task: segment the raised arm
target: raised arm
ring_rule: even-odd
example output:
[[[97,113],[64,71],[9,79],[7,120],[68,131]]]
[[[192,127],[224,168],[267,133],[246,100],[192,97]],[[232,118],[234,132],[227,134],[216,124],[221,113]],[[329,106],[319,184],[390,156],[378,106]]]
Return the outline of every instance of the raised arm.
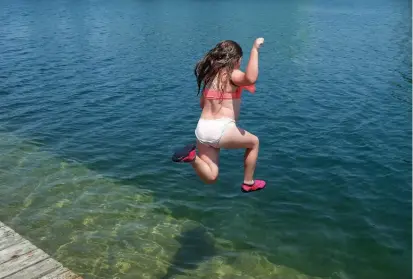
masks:
[[[253,46],[251,50],[250,57],[245,73],[239,70],[234,70],[231,76],[232,81],[237,85],[239,86],[243,86],[255,84],[257,80],[258,76],[258,67],[259,49],[264,42],[264,38],[257,38],[255,41]]]

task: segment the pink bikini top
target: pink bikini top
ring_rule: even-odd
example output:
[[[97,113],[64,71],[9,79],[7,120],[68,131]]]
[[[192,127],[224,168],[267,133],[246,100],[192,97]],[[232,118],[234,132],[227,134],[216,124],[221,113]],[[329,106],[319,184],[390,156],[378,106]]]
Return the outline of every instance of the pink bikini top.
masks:
[[[217,90],[209,89],[205,89],[203,93],[205,99],[240,99],[241,97],[242,90],[244,89],[248,91],[253,94],[255,93],[256,89],[256,88],[255,84],[251,85],[243,86],[238,87],[236,91],[234,92],[221,92]]]

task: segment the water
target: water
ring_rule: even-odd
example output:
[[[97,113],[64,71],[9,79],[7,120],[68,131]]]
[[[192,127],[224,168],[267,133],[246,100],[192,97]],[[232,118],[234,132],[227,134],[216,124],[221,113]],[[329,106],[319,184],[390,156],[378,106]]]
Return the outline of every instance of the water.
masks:
[[[0,186],[0,219],[85,278],[155,278],[159,279],[210,278],[355,278],[368,279],[411,278],[411,180],[411,116],[411,60],[411,2],[399,0],[329,1],[161,1],[121,0],[51,1],[1,0],[0,5]],[[198,180],[189,166],[173,164],[170,159],[173,148],[194,140],[194,129],[200,112],[193,72],[194,65],[204,52],[222,39],[234,39],[241,44],[247,57],[254,39],[261,36],[266,40],[260,58],[260,77],[255,96],[245,94],[239,124],[260,137],[261,147],[256,177],[268,180],[267,190],[247,195],[240,192],[243,162],[241,150],[222,151],[220,178],[216,186],[205,186]]]

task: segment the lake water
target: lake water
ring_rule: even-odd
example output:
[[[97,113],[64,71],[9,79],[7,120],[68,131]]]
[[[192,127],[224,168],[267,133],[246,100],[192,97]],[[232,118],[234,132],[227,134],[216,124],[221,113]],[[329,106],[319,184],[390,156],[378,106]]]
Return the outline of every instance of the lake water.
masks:
[[[412,111],[411,0],[290,1],[225,1],[63,0],[1,0],[0,9],[0,219],[84,278],[125,278],[187,279],[192,278],[261,279],[278,278],[411,279],[412,226],[411,155]],[[194,141],[194,131],[200,112],[193,70],[196,61],[220,40],[233,38],[243,46],[246,61],[254,39],[261,36],[266,39],[260,55],[260,74],[256,95],[244,94],[239,125],[259,136],[261,145],[256,177],[269,181],[266,190],[244,195],[240,190],[243,173],[243,150],[222,150],[220,177],[217,185],[203,185],[188,166],[171,162],[172,149]]]

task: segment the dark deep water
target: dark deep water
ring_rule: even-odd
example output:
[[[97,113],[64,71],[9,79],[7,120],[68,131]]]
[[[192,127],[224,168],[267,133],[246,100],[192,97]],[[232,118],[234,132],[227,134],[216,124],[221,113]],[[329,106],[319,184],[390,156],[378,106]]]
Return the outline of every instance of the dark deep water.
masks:
[[[85,278],[263,278],[318,278],[411,279],[411,222],[412,111],[411,2],[399,0],[327,1],[164,1],[120,0],[51,1],[1,0],[0,11],[0,219]],[[260,77],[256,94],[244,96],[240,125],[261,137],[261,148],[256,176],[269,182],[266,191],[245,195],[239,189],[242,176],[242,151],[222,151],[220,180],[216,186],[202,185],[188,166],[172,164],[170,158],[173,148],[194,140],[194,129],[200,113],[193,70],[196,61],[219,40],[232,39],[242,44],[247,59],[254,39],[261,36],[266,39],[260,58]]]

